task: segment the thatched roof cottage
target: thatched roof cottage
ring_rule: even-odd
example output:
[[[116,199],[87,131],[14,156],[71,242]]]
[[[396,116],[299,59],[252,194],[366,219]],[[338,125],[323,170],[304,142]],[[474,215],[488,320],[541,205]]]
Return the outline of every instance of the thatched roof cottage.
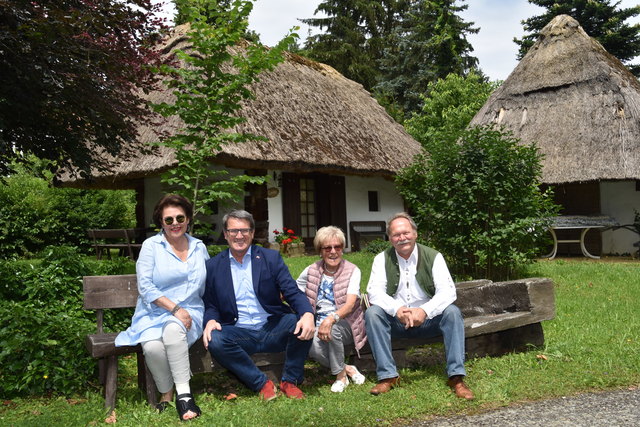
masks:
[[[557,201],[564,206],[563,214],[570,215],[604,214],[613,217],[621,224],[633,223],[634,209],[640,209],[640,82],[616,58],[608,53],[598,42],[587,35],[576,20],[566,15],[555,17],[542,31],[538,40],[505,81],[491,96],[470,124],[496,123],[506,127],[525,143],[535,142],[543,154],[543,183],[554,186]],[[602,238],[603,253],[629,253],[635,250],[631,244],[637,240],[637,236],[626,230],[604,232]]]
[[[273,178],[268,185],[253,189],[239,206],[251,211],[263,227],[261,238],[273,237],[269,230],[286,226],[310,239],[318,227],[330,224],[337,225],[347,232],[350,223],[356,221],[384,221],[394,212],[403,208],[403,202],[391,180],[397,171],[411,162],[413,156],[420,151],[420,145],[397,124],[362,86],[346,78],[329,66],[287,53],[284,61],[272,71],[261,74],[260,81],[252,88],[256,99],[245,103],[242,114],[248,121],[237,129],[266,137],[268,141],[257,141],[227,146],[212,159],[213,166],[230,170],[232,174],[268,175]],[[159,177],[161,173],[177,163],[171,149],[161,148],[156,155],[142,155],[135,159],[122,162],[108,173],[96,174],[89,180],[63,179],[62,185],[98,188],[135,188],[145,209],[138,221],[141,226],[150,224],[152,206],[162,193]],[[176,28],[163,47],[165,51],[188,48],[187,25]],[[172,133],[181,127],[181,119],[174,117],[164,121],[160,130]],[[157,139],[155,129],[142,128],[139,141],[151,143]],[[167,91],[156,91],[147,97],[153,102],[170,101],[172,95]]]

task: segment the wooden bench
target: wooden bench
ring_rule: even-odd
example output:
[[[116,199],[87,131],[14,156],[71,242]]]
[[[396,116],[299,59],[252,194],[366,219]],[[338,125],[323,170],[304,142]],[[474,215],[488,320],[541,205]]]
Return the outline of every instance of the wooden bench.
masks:
[[[386,221],[351,221],[349,224],[349,234],[351,251],[359,251],[363,248],[365,244],[376,239],[387,240],[386,227]]]
[[[146,366],[143,353],[140,345],[121,347],[116,347],[114,343],[117,333],[104,333],[104,309],[130,308],[136,305],[138,294],[136,275],[130,275],[96,276],[84,276],[83,281],[84,302],[83,308],[87,310],[95,310],[97,319],[97,332],[86,336],[85,341],[86,347],[90,355],[99,360],[99,379],[105,388],[105,407],[113,409],[115,405],[116,392],[117,386],[118,358],[121,355],[136,353],[137,357],[138,379],[138,386],[146,393],[149,403],[154,406],[157,402],[155,384]]]
[[[464,317],[467,356],[495,356],[510,352],[527,350],[530,346],[543,346],[544,338],[541,322],[555,318],[555,302],[553,282],[545,278],[531,278],[506,282],[494,282],[483,280],[457,283],[457,304]],[[114,344],[116,333],[104,333],[102,329],[102,308],[134,307],[138,296],[135,274],[115,276],[84,276],[85,309],[96,309],[98,318],[98,333],[86,337],[87,348],[93,357],[100,358],[106,365],[105,396],[105,406],[113,407],[115,402],[118,354],[138,353],[138,384],[146,393],[149,404],[153,405],[157,402],[155,383],[146,369],[140,346],[116,348]],[[208,373],[222,368],[211,357],[199,340],[190,349],[190,365],[193,374]],[[256,365],[266,372],[271,379],[279,379],[284,361],[284,353],[259,353],[252,356]],[[438,336],[434,338],[413,340],[405,339],[393,340],[393,351],[398,367],[406,366],[406,351],[413,347],[442,341]],[[367,344],[360,352],[362,358],[352,361],[361,369],[373,371],[375,367],[370,348]],[[353,354],[353,349],[347,349]]]
[[[118,249],[120,254],[125,254],[135,261],[142,245],[138,243],[135,243],[136,239],[137,230],[132,228],[127,229],[91,229],[87,230],[88,235],[92,240],[94,249],[96,250],[96,256],[98,260],[102,259],[103,254],[106,253],[108,259],[111,259],[110,249]]]

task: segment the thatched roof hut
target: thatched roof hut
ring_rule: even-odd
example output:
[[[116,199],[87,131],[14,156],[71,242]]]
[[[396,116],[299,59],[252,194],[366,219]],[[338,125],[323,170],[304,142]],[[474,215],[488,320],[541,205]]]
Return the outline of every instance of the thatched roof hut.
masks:
[[[525,143],[536,142],[545,157],[543,161],[543,182],[549,184],[609,180],[640,180],[640,84],[618,59],[611,55],[596,41],[588,36],[575,19],[563,14],[553,19],[541,32],[538,40],[505,81],[491,96],[470,124],[497,123],[506,127]]]
[[[284,170],[301,173],[312,172],[353,175],[373,175],[391,177],[401,168],[408,165],[421,146],[397,124],[362,86],[344,77],[331,67],[286,52],[285,61],[272,71],[261,74],[260,81],[251,88],[256,98],[245,103],[241,114],[248,120],[236,130],[266,137],[269,141],[255,141],[241,144],[227,145],[211,162],[231,168]],[[156,175],[177,164],[172,149],[161,148],[156,155],[142,155],[137,158],[121,162],[111,172],[104,174],[95,173],[91,181],[62,178],[61,185],[108,188],[122,188],[135,179]],[[175,48],[188,49],[187,24],[176,28],[163,45],[163,51],[169,51]],[[175,133],[183,124],[177,116],[164,120],[159,130]],[[171,101],[173,95],[167,90],[152,93],[145,98],[155,103]],[[151,143],[157,140],[156,129],[140,128],[139,141]]]

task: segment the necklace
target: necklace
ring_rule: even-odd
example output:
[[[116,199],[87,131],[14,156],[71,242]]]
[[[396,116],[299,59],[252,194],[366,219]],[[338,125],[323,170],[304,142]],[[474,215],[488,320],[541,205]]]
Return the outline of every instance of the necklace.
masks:
[[[336,273],[337,271],[337,269],[332,271],[325,267],[325,268],[324,272],[327,273],[331,274],[332,275]]]

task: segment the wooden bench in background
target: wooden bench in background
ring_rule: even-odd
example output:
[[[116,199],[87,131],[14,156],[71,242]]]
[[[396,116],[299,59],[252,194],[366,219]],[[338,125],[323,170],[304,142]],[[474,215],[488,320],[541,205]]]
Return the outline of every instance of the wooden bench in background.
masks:
[[[351,221],[349,224],[349,234],[351,251],[360,251],[369,242],[378,239],[385,240],[387,239],[386,230],[386,221]]]
[[[506,282],[495,282],[484,280],[456,283],[457,297],[456,304],[462,312],[465,324],[466,351],[468,356],[476,357],[501,355],[509,352],[526,350],[531,346],[541,346],[545,343],[541,322],[555,318],[555,302],[553,281],[545,278],[530,278]],[[92,356],[100,359],[106,366],[105,387],[105,406],[114,407],[116,391],[117,357],[122,354],[138,353],[138,385],[145,391],[149,404],[154,405],[157,401],[155,384],[146,368],[140,346],[115,348],[114,343],[116,333],[105,334],[102,329],[102,309],[135,306],[138,293],[135,275],[115,276],[88,276],[84,278],[85,309],[98,309],[98,333],[86,337],[87,348]],[[190,363],[193,374],[208,373],[221,368],[212,358],[199,340],[190,349]],[[284,353],[260,353],[252,356],[255,363],[272,379],[278,380],[284,363]],[[413,347],[441,341],[439,337],[429,339],[407,340],[393,340],[393,351],[398,367],[406,366],[406,351]],[[361,359],[354,359],[353,363],[365,371],[375,371],[375,365],[369,346],[367,345],[360,351]]]
[[[96,256],[98,260],[102,259],[103,255],[106,254],[108,259],[111,259],[110,249],[118,249],[119,253],[129,257],[135,261],[142,245],[135,241],[139,230],[132,228],[127,229],[91,229],[87,230],[88,235],[92,240],[94,249],[96,250]]]

